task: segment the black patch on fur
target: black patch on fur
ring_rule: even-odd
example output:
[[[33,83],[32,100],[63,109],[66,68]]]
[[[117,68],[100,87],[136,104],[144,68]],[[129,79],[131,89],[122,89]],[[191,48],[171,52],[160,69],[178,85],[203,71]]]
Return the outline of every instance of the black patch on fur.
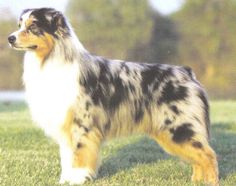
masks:
[[[110,91],[110,86],[109,86],[111,82],[111,75],[109,71],[109,68],[107,60],[103,58],[100,59],[103,61],[99,61],[100,73],[98,79],[98,85],[94,93],[93,98],[94,99],[98,99],[100,103],[101,103],[104,108],[107,108],[109,103]]]
[[[102,104],[105,108],[107,104],[107,100],[104,93],[102,89],[102,85],[100,84],[99,83],[95,90],[94,91],[91,96],[94,104],[97,105]]]
[[[194,119],[199,123],[201,123],[200,119],[196,116],[194,116]]]
[[[90,118],[91,116],[91,115],[87,113],[88,114],[84,114],[83,117],[84,118]]]
[[[56,31],[60,30],[61,33],[62,31],[63,36],[65,36],[69,34],[69,28],[62,14],[54,9],[50,8],[41,8],[39,9],[34,9],[31,14],[32,15],[37,19],[37,26],[44,31],[52,35],[56,38],[58,38],[57,34],[56,36]],[[46,18],[48,17],[52,17],[50,19]]]
[[[109,104],[109,108],[112,112],[117,108],[118,108],[121,103],[126,99],[127,99],[128,95],[128,87],[126,87],[123,83],[121,79],[118,75],[118,73],[113,79],[112,83],[114,87],[114,91],[115,90],[113,94],[110,99]]]
[[[144,102],[145,103],[145,107],[148,108],[150,104],[150,101],[146,99]]]
[[[100,105],[104,108],[108,110],[109,112],[114,113],[114,112],[125,99],[127,99],[129,90],[129,85],[125,85],[122,80],[119,76],[120,72],[117,72],[115,75],[111,74],[111,70],[109,68],[109,61],[103,58],[99,57],[100,58],[96,58],[99,66],[100,72],[96,77],[95,72],[89,71],[85,77],[80,79],[80,84],[85,87],[86,93],[90,95],[94,104],[96,105]],[[113,87],[115,92],[111,92],[111,87]],[[130,87],[130,89],[134,89],[132,88]]]
[[[56,25],[52,25],[48,20],[45,15],[46,15],[46,13],[53,10],[55,11],[54,9],[48,8],[41,8],[43,9],[38,9],[34,10],[31,14],[32,15],[37,19],[37,23],[38,27],[42,29],[46,32],[54,36],[56,36],[55,33],[56,29],[57,29]]]
[[[91,176],[87,176],[85,177],[86,181],[88,181],[92,180],[93,177],[90,175]]]
[[[110,119],[105,125],[105,132],[109,131],[111,127],[111,124]]]
[[[170,131],[173,135],[172,140],[177,143],[182,143],[188,141],[193,137],[194,133],[194,132],[191,128],[192,125],[189,123],[183,123],[183,124],[175,129],[170,129]]]
[[[134,111],[135,109],[134,113],[135,111],[134,115],[134,119],[135,123],[139,123],[143,118],[144,114],[144,109],[142,105],[142,102],[137,100],[135,100],[134,103]]]
[[[203,148],[203,146],[201,142],[195,141],[192,143],[192,146],[199,149]]]
[[[39,26],[38,27],[39,23],[38,21],[34,21],[34,23],[28,27],[28,30],[35,35],[40,36],[40,35],[44,35],[44,33],[43,28],[42,30]]]
[[[110,81],[111,77],[110,77],[111,75],[109,71],[108,61],[106,59],[102,58],[99,59],[103,61],[100,61],[98,64],[100,69],[99,82],[105,85],[108,85]]]
[[[173,76],[173,72],[171,67],[164,69],[163,69],[162,65],[158,64],[157,65],[143,64],[144,68],[141,72],[142,81],[141,83],[142,91],[145,97],[150,101],[152,101],[153,97],[153,92],[158,91],[160,86],[164,81],[166,79]]]
[[[81,143],[77,143],[77,148],[81,148],[83,145]]]
[[[173,76],[172,68],[163,69],[162,65],[160,64],[154,64],[156,65],[150,64],[139,64],[144,67],[143,68],[141,71],[141,78],[142,76],[141,86],[142,90],[146,109],[149,110],[150,103],[153,102],[153,94],[155,91],[159,91],[159,88],[161,84],[162,84],[164,80],[172,76]]]
[[[83,127],[85,132],[88,133],[89,132],[89,128],[82,125],[80,126]]]
[[[128,76],[130,74],[130,70],[126,64],[126,62],[122,62],[121,65],[121,70],[125,71],[127,74]]]
[[[152,91],[148,90],[148,88],[150,85],[150,84],[154,83],[155,79],[156,79],[159,72],[159,69],[155,66],[154,65],[151,69],[151,67],[145,66],[145,69],[141,71],[141,75],[142,79],[141,85],[143,94],[147,96],[150,101],[152,98]],[[159,82],[156,82],[155,86],[159,87]]]
[[[169,132],[173,134],[175,130],[172,128],[168,131],[171,131]]]
[[[187,66],[182,67],[184,68],[187,73],[191,78],[192,80],[194,76],[191,68]]]
[[[99,100],[102,96],[99,95],[101,94],[100,90],[97,90],[98,80],[98,79],[94,72],[90,71],[88,71],[86,75],[86,77],[82,77],[80,78],[80,82],[79,82],[84,88],[85,86],[85,90],[87,94],[91,95],[91,97],[93,101],[93,102],[96,106],[99,102]]]
[[[159,87],[163,80],[166,76],[164,72],[160,69],[159,64],[155,65],[145,64],[140,64],[144,67],[143,68],[141,71],[141,79],[142,77],[141,86],[142,90],[145,104],[145,106],[148,110],[149,108],[150,102],[154,101],[153,100],[153,92],[158,90]]]
[[[170,108],[177,116],[178,114],[179,116],[180,112],[176,105],[171,105]]]
[[[82,120],[78,118],[74,118],[73,122],[77,124],[79,127],[81,125],[82,121]]]
[[[160,106],[163,103],[170,103],[174,101],[185,100],[185,99],[188,95],[188,92],[186,87],[179,85],[176,87],[174,86],[172,81],[168,81],[162,91],[162,96],[159,98],[158,103]]]
[[[97,77],[96,76],[92,71],[88,71],[87,76],[85,80],[86,85],[85,83],[84,85],[86,86],[88,92],[91,92],[95,89],[93,88],[96,88],[98,81]]]
[[[111,95],[110,91],[110,85],[112,82],[112,76],[109,70],[109,65],[107,60],[103,58],[97,58],[100,71],[99,75],[96,78],[96,86],[91,87],[92,91],[89,91],[93,93],[91,93],[91,97],[95,105],[101,104],[104,108],[108,108],[109,104],[109,100]]]
[[[209,137],[210,133],[209,131],[210,129],[210,125],[209,110],[209,106],[207,98],[205,92],[203,90],[199,90],[198,96],[202,102],[203,103],[204,115],[205,123],[208,135]]]
[[[160,71],[158,75],[158,82],[160,83],[156,83],[153,88],[153,90],[155,90],[159,89],[159,84],[163,82],[164,80],[169,78],[173,76],[173,72],[171,67],[170,67],[165,70]]]
[[[85,109],[88,111],[92,104],[88,101],[85,103]]]
[[[74,118],[73,122],[76,124],[77,124],[78,127],[82,127],[85,131],[87,134],[89,132],[89,128],[85,127],[82,122],[82,120],[78,118]]]
[[[172,124],[171,120],[170,119],[166,119],[165,121],[165,125],[169,125]]]
[[[132,94],[135,94],[136,93],[136,89],[134,85],[129,82],[128,88]]]

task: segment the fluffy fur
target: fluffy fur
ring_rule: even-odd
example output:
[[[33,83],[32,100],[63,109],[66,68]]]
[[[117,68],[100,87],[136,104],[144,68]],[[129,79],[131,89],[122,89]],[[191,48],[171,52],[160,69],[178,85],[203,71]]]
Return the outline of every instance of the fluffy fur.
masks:
[[[91,55],[80,43],[69,24],[61,13],[51,8],[43,8],[39,9],[28,9],[22,12],[19,22],[19,30],[11,34],[8,39],[11,46],[16,49],[25,50],[23,81],[25,85],[26,95],[33,119],[42,129],[60,145],[61,164],[62,170],[60,183],[81,184],[87,180],[95,177],[97,172],[100,146],[106,139],[137,133],[142,133],[148,135],[155,140],[169,153],[177,156],[192,164],[193,168],[192,181],[204,181],[214,186],[218,185],[218,170],[216,156],[208,142],[209,128],[208,103],[205,92],[200,84],[196,79],[190,68],[186,67],[157,64],[136,63],[107,59]]]

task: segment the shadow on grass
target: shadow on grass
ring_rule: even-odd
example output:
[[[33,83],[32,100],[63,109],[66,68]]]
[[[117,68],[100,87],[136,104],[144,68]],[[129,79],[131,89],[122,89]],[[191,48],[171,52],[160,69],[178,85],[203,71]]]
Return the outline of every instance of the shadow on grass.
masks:
[[[170,157],[160,148],[160,147],[156,142],[146,137],[142,137],[139,141],[129,144],[118,150],[115,154],[104,160],[100,168],[99,172],[98,179],[111,176],[115,174],[120,171],[129,169],[138,165],[139,164],[144,164],[155,163],[161,160],[164,160]],[[212,127],[212,139],[211,143],[218,156],[220,176],[221,179],[225,179],[229,175],[236,172],[236,136],[231,129],[232,129],[231,123],[215,123]]]
[[[139,164],[147,164],[155,162],[166,159],[168,156],[159,146],[155,141],[147,137],[143,137],[138,141],[127,145],[118,150],[118,152],[114,155],[112,155],[106,159],[104,161],[100,168],[98,178],[99,179],[113,175],[120,171],[128,169],[136,166]]]
[[[217,154],[219,166],[220,178],[224,179],[229,175],[233,173],[236,173],[236,160],[235,162],[236,156],[236,131],[231,129],[236,128],[234,127],[235,123],[214,123],[212,126],[212,145],[215,150]]]

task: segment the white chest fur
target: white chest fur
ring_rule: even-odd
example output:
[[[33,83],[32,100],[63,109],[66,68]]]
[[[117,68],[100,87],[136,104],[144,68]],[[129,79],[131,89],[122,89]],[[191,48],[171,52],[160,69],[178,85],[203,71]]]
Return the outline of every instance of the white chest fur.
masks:
[[[55,138],[57,137],[59,130],[65,119],[68,110],[75,102],[76,97],[78,93],[78,65],[74,63],[75,64],[66,64],[57,59],[53,59],[47,62],[42,68],[39,61],[34,54],[29,52],[25,54],[24,67],[24,72],[23,79],[25,84],[26,94],[26,98],[29,105],[33,120],[42,128],[44,129],[47,134]]]

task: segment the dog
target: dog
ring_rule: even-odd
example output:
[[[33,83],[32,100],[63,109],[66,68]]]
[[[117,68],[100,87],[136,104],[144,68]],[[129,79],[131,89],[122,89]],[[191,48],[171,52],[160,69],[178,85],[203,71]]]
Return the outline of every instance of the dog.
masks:
[[[38,9],[27,9],[22,12],[19,21],[19,29],[11,34],[8,38],[9,43],[12,48],[25,51],[23,79],[26,97],[33,120],[51,137],[60,145],[61,171],[60,183],[82,184],[87,180],[95,178],[98,170],[99,154],[100,148],[104,141],[116,137],[140,133],[148,135],[158,143],[165,151],[190,163],[193,168],[192,182],[202,181],[215,186],[219,185],[217,160],[215,152],[208,143],[210,122],[208,101],[206,93],[190,68],[186,67],[163,64],[136,63],[118,60],[111,60],[92,55],[83,47],[69,23],[60,11],[50,8],[40,8]]]

